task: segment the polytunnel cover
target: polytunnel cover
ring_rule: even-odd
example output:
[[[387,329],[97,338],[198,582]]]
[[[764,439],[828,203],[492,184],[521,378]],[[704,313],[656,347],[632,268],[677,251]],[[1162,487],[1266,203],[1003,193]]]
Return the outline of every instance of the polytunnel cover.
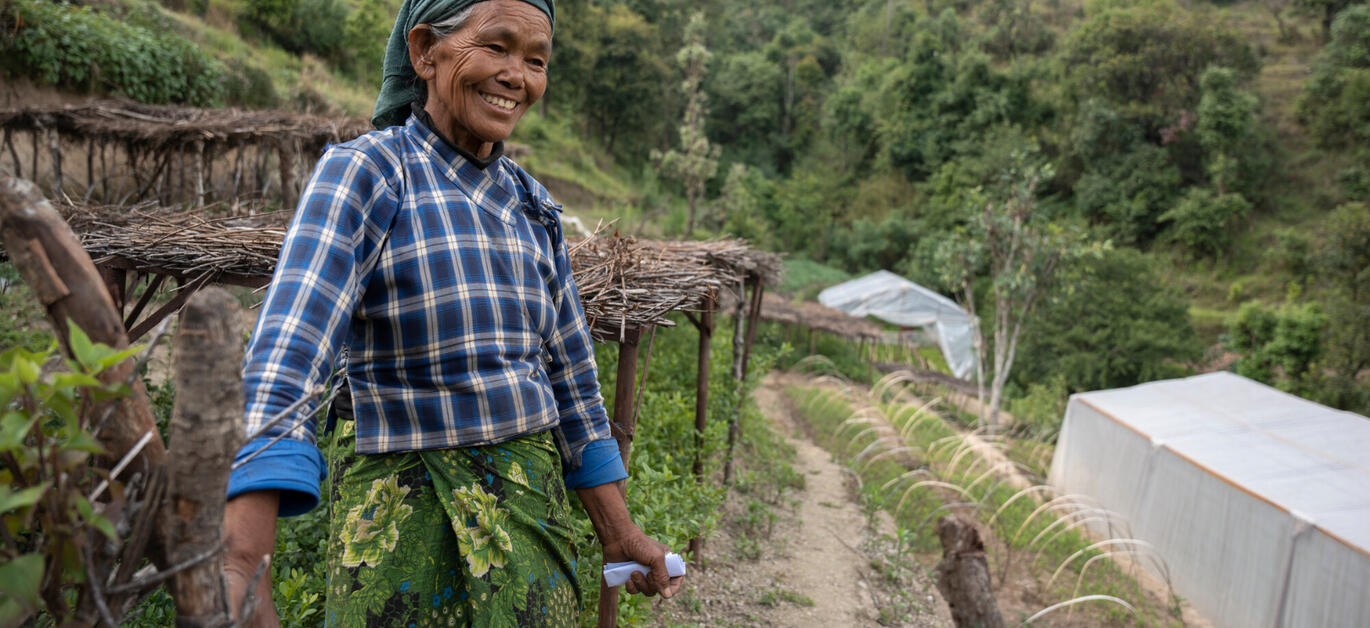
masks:
[[[1231,373],[1220,372],[1117,389],[1077,394],[1070,400],[1050,471],[1050,484],[1064,493],[1087,495],[1128,522],[1131,536],[1154,545],[1176,590],[1218,626],[1364,626],[1370,620],[1370,421],[1364,417],[1316,404]]]
[[[951,299],[888,271],[881,270],[853,280],[827,288],[819,294],[818,301],[824,305],[857,317],[873,316],[888,323],[904,327],[931,327],[939,339],[939,345],[953,374],[958,378],[967,379],[976,366],[973,340],[974,319]]]

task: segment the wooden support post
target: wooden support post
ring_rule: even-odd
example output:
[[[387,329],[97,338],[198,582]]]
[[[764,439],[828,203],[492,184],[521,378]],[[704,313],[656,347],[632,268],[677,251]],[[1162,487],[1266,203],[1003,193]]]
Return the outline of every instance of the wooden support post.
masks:
[[[0,180],[0,231],[6,251],[37,299],[44,305],[49,320],[64,352],[71,356],[68,320],[84,330],[91,340],[119,349],[130,346],[122,323],[103,280],[73,232],[31,182],[10,178]],[[98,378],[105,383],[130,383],[131,393],[124,398],[93,405],[84,420],[87,424],[108,418],[99,429],[98,438],[113,460],[119,460],[150,432],[153,436],[134,458],[125,472],[128,477],[140,472],[146,478],[152,470],[164,464],[166,456],[142,381],[133,374],[134,361],[128,360],[102,372]]]
[[[205,149],[203,141],[198,141],[194,143],[195,158],[194,166],[195,170],[195,192],[194,207],[201,208],[205,205],[206,185],[205,187],[206,177]]]
[[[750,352],[755,339],[756,331],[759,324],[762,300],[764,295],[764,284],[758,278],[752,281],[751,297],[748,308],[745,335],[739,362],[735,364],[735,377],[740,390],[744,387],[747,375]],[[727,443],[727,452],[725,456],[724,482],[727,486],[732,482],[734,471],[734,449],[740,433],[740,417],[745,398],[739,394],[729,425]]]
[[[228,623],[228,601],[223,591],[221,559],[214,550],[220,545],[229,469],[242,439],[239,420],[243,403],[241,368],[244,350],[240,322],[240,307],[236,299],[220,288],[212,287],[197,293],[184,308],[173,344],[176,397],[169,428],[169,442],[176,455],[169,457],[168,507],[162,509],[160,528],[164,531],[169,563],[178,564],[209,553],[209,558],[176,574],[168,586],[175,602],[178,628],[218,626]]]
[[[62,159],[60,145],[60,136],[55,130],[49,127],[46,132],[48,140],[52,163],[53,173],[53,198],[67,198],[63,188]]]
[[[708,416],[708,398],[711,357],[711,342],[714,324],[713,300],[708,300],[696,326],[699,334],[698,343],[695,416],[694,424],[696,449],[692,469],[696,483],[704,483],[704,456],[705,434]],[[703,565],[703,540],[701,536],[696,536],[690,540],[688,552],[696,565]]]
[[[109,176],[107,155],[109,148],[109,143],[102,141],[100,144],[100,159],[102,200],[105,204],[111,202],[109,187]]]
[[[12,160],[14,168],[13,176],[18,177],[22,177],[21,161],[13,144],[10,129],[6,128],[4,131],[4,136],[3,140]]]
[[[613,416],[611,422],[611,430],[619,446],[621,458],[625,469],[629,469],[632,440],[636,425],[634,394],[638,358],[637,353],[641,332],[639,328],[625,330],[619,345],[619,358],[617,366]],[[601,577],[601,584],[598,611],[598,627],[611,628],[617,624],[618,587],[607,587]],[[619,485],[626,498],[626,480]]]
[[[975,525],[955,515],[941,518],[937,526],[937,532],[943,547],[943,558],[937,567],[937,587],[950,608],[954,623],[959,628],[1003,628],[1005,624],[992,591],[990,575],[983,544]]]
[[[296,152],[292,144],[281,143],[278,149],[279,166],[279,174],[281,182],[281,208],[286,209],[293,208],[295,203],[295,160]]]

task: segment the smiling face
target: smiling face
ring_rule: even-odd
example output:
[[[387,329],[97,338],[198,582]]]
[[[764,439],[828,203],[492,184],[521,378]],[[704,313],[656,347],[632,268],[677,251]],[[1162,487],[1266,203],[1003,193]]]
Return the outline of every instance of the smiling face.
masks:
[[[410,59],[418,76],[428,84],[425,108],[442,134],[476,156],[488,156],[493,143],[506,139],[528,108],[542,96],[546,87],[546,68],[551,52],[551,26],[547,16],[534,6],[520,0],[488,0],[472,5],[470,15],[462,26],[440,41],[429,25],[420,24],[409,32]]]

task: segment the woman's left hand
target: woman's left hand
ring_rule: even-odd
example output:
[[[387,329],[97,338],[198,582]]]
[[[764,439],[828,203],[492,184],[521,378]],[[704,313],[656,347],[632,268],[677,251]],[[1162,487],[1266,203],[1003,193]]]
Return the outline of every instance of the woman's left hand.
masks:
[[[665,598],[672,598],[683,583],[684,576],[669,577],[665,562],[665,555],[670,551],[667,546],[646,535],[630,518],[626,503],[617,483],[609,483],[593,487],[576,489],[577,494],[591,520],[603,548],[604,562],[634,561],[649,567],[650,574],[633,573],[626,587],[627,593],[653,596],[659,593]]]
[[[632,573],[630,579],[625,585],[625,590],[630,594],[642,594],[650,597],[660,593],[664,599],[673,597],[683,583],[684,576],[669,577],[664,557],[670,550],[667,546],[650,537],[634,526],[627,536],[613,546],[604,545],[604,562],[633,561],[648,566],[651,571],[648,575],[637,572]]]

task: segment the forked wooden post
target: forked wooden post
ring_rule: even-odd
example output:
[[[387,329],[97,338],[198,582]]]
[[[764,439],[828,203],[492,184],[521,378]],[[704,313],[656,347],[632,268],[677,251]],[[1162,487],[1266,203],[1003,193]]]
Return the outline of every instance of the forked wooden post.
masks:
[[[211,557],[174,575],[169,587],[177,609],[177,627],[219,626],[229,621],[228,608],[223,589],[221,559],[215,548],[219,547],[229,470],[242,438],[239,423],[243,402],[241,367],[244,349],[240,325],[240,307],[236,299],[220,288],[210,287],[195,294],[182,311],[173,345],[176,395],[169,431],[169,443],[175,453],[168,461],[170,483],[167,503],[161,514],[170,562],[178,564],[206,554]]]
[[[624,331],[620,341],[614,398],[614,412],[611,421],[611,430],[618,444],[622,461],[625,469],[629,468],[632,441],[636,425],[635,387],[637,371],[638,350],[641,328],[632,328]],[[618,587],[607,587],[601,577],[601,584],[598,611],[598,627],[611,628],[617,624]],[[619,483],[626,500],[626,480]]]

